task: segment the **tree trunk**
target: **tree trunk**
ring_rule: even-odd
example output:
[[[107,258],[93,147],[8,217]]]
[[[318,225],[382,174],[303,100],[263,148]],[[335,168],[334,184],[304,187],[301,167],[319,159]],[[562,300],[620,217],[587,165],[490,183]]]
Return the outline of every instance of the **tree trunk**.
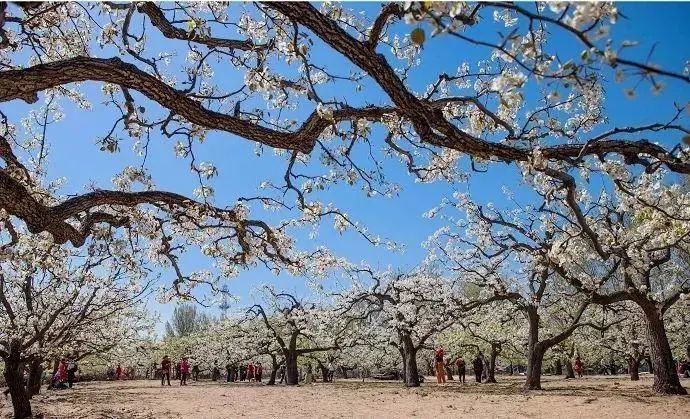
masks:
[[[563,373],[563,371],[561,359],[560,357],[557,357],[555,361],[554,370],[555,375],[562,375]]]
[[[565,363],[566,369],[566,374],[565,378],[568,379],[574,379],[575,377],[573,366],[570,358],[568,358]]]
[[[53,386],[53,378],[58,370],[60,362],[60,360],[56,358],[56,359],[53,360],[53,367],[52,372],[49,378],[48,390],[49,388],[50,390]]]
[[[272,366],[272,368],[270,376],[268,381],[266,385],[275,385],[276,378],[278,371],[280,367],[280,363],[277,362],[277,357],[273,354],[271,354]]]
[[[10,395],[13,407],[14,419],[24,419],[32,417],[32,411],[30,403],[29,393],[25,385],[23,377],[23,366],[19,361],[19,356],[15,354],[11,353],[5,360],[5,367],[4,376]]]
[[[495,345],[492,345],[489,360],[489,367],[487,373],[487,378],[486,383],[496,383],[495,375],[496,359],[498,355],[498,351]]]
[[[528,307],[527,312],[529,325],[528,338],[528,360],[526,375],[526,380],[524,388],[527,390],[541,390],[541,371],[544,353],[545,351],[539,343],[539,315],[535,307]]]
[[[30,399],[33,395],[40,394],[41,384],[41,380],[43,371],[42,360],[35,360],[30,363],[27,387]]]
[[[409,335],[402,338],[404,354],[404,369],[405,385],[408,387],[418,387],[420,386],[417,362],[416,357],[416,350]]]
[[[299,381],[299,372],[297,362],[297,353],[294,351],[288,351],[285,356],[286,368],[286,385],[298,385]]]
[[[681,385],[674,364],[673,356],[670,348],[663,321],[656,308],[644,310],[648,334],[649,346],[654,374],[654,381],[653,388],[657,393],[664,394],[680,394],[684,395],[688,393]]]
[[[628,368],[630,375],[631,381],[638,381],[639,379],[639,362],[636,358],[632,357],[629,356],[627,360],[628,362]]]

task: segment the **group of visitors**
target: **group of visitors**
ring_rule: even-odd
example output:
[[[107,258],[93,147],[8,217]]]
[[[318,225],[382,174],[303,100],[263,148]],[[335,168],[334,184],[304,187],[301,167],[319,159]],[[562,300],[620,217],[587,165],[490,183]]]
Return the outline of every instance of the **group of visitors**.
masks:
[[[251,382],[253,381],[258,382],[262,382],[263,372],[263,368],[261,362],[253,362],[251,361],[245,365],[237,365],[233,363],[229,363],[225,365],[226,373],[226,382],[246,381]]]
[[[263,375],[263,368],[260,362],[254,362],[250,361],[248,364],[238,366],[235,364],[229,363],[225,366],[227,382],[244,381],[253,382],[261,382]],[[175,364],[174,379],[179,379],[181,387],[187,385],[187,381],[190,376],[190,370],[193,381],[197,381],[201,371],[197,363],[191,368],[188,357],[183,357],[180,362]],[[165,355],[160,363],[161,384],[163,387],[167,381],[169,387],[171,384],[170,380],[173,372],[173,364],[169,357]],[[220,369],[216,362],[211,370],[211,380],[218,381],[221,375]]]
[[[61,358],[54,373],[51,378],[49,388],[54,389],[63,389],[72,388],[74,384],[78,370],[78,364],[74,358]]]
[[[134,379],[136,374],[136,369],[133,367],[124,367],[119,363],[115,366],[111,365],[107,367],[106,374],[108,380],[115,380]]]
[[[442,347],[438,347],[435,351],[434,358],[435,371],[438,385],[446,383],[446,366],[444,360],[445,352]],[[473,370],[475,374],[476,383],[480,383],[487,378],[486,375],[488,368],[484,368],[487,361],[481,351],[480,351],[472,362]],[[465,381],[466,363],[462,356],[460,355],[455,362],[459,377],[458,380],[464,385]]]

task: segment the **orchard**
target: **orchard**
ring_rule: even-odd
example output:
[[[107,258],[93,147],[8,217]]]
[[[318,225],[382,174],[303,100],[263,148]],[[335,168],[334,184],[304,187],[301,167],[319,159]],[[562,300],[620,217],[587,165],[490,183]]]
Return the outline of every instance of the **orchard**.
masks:
[[[338,387],[340,402],[364,385],[385,389],[392,383],[411,398],[429,389],[444,407],[458,394],[509,391],[526,398],[558,389],[565,403],[577,399],[592,376],[616,375],[645,397],[666,397],[686,412],[690,358],[690,58],[687,4],[584,2],[407,2],[403,3],[211,2],[0,2],[0,357],[7,415],[22,419],[52,412],[49,400],[66,403],[72,416],[85,417],[91,407],[77,404],[81,388],[93,386],[136,407],[139,402],[117,383],[127,379],[154,395],[168,390],[165,381],[241,397],[289,397],[282,404],[309,396],[294,392],[312,385]],[[247,413],[251,416],[281,415],[278,405]],[[374,409],[339,414],[386,416]],[[246,393],[261,383],[275,393]],[[395,391],[375,402],[394,406]],[[416,414],[400,401],[398,415]],[[311,413],[328,417],[326,402]],[[487,415],[511,414],[488,407]],[[157,415],[183,415],[173,408]]]

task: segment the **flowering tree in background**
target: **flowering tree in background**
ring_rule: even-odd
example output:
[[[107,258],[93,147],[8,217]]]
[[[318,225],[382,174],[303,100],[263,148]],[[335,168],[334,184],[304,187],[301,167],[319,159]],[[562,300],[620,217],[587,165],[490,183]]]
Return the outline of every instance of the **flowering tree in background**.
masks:
[[[407,274],[395,274],[390,272],[381,274],[373,274],[369,272],[372,279],[365,282],[356,282],[352,289],[343,294],[343,299],[340,303],[351,318],[366,319],[379,324],[385,329],[390,330],[389,341],[397,347],[403,360],[403,373],[406,386],[411,387],[419,386],[419,375],[417,361],[417,354],[421,349],[428,348],[427,342],[456,322],[456,316],[469,309],[455,303],[452,281],[431,272],[414,272]]]
[[[478,299],[470,294],[462,296],[480,306],[486,301],[510,301],[523,313],[527,321],[527,355],[528,363],[525,388],[530,389],[541,389],[541,375],[544,356],[549,349],[564,342],[580,327],[601,327],[590,320],[587,310],[594,301],[591,295],[578,292],[563,275],[569,274],[556,271],[549,263],[549,257],[555,238],[552,217],[542,217],[521,207],[506,210],[497,208],[490,204],[484,207],[469,200],[465,194],[457,194],[454,201],[446,200],[440,206],[429,211],[428,216],[445,218],[447,224],[432,235],[426,242],[429,252],[426,263],[441,266],[460,275],[463,281],[480,288],[493,297],[489,300],[484,297]],[[593,277],[603,281],[615,273],[615,268],[592,273]],[[549,327],[544,327],[542,317],[548,318]],[[456,218],[456,211],[466,216]]]
[[[265,286],[262,291],[264,302],[256,304],[249,308],[247,312],[263,323],[266,333],[270,335],[282,353],[286,367],[286,385],[297,385],[299,380],[298,367],[298,357],[319,352],[333,351],[345,346],[351,345],[356,336],[355,329],[350,327],[350,323],[342,316],[338,316],[336,310],[323,303],[304,301],[288,293],[278,292],[271,287]]]
[[[130,270],[109,254],[110,249],[90,247],[89,254],[72,253],[55,244],[48,234],[33,235],[11,229],[7,242],[0,247],[0,338],[0,356],[4,362],[4,373],[13,403],[15,417],[31,417],[30,397],[40,388],[41,364],[70,355],[77,359],[108,351],[119,345],[141,339],[147,330],[148,320],[141,303],[148,293],[148,284],[138,269]],[[24,383],[24,369],[28,369],[29,383]]]
[[[511,359],[520,358],[524,356],[527,341],[525,327],[521,313],[508,301],[497,301],[485,305],[467,314],[455,324],[453,328],[441,334],[437,341],[442,344],[448,355],[447,367],[451,368],[459,357],[463,356],[467,364],[479,350],[488,357],[487,383],[496,383],[495,373],[498,358]]]

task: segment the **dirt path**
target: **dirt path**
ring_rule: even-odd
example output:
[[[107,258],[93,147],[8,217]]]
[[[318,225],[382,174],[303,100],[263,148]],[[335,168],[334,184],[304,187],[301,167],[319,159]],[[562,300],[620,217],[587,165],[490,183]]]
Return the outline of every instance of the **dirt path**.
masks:
[[[36,412],[44,413],[46,418],[217,418],[240,417],[283,418],[303,417],[346,418],[422,417],[449,418],[469,414],[473,417],[509,418],[524,417],[537,418],[556,417],[560,419],[572,417],[621,418],[649,417],[662,418],[690,418],[690,397],[659,397],[650,392],[651,379],[647,377],[636,383],[628,381],[624,375],[612,378],[590,377],[580,380],[565,380],[546,377],[543,391],[525,393],[521,391],[522,378],[516,377],[498,377],[501,383],[490,385],[471,384],[463,386],[453,382],[441,388],[435,384],[426,384],[416,389],[404,389],[399,383],[344,381],[334,383],[295,387],[200,382],[184,387],[161,388],[155,381],[135,381],[84,383],[74,390],[44,392],[34,402]],[[2,412],[7,417],[9,410],[5,400]],[[690,387],[690,380],[684,380],[685,387]]]

